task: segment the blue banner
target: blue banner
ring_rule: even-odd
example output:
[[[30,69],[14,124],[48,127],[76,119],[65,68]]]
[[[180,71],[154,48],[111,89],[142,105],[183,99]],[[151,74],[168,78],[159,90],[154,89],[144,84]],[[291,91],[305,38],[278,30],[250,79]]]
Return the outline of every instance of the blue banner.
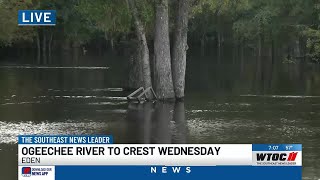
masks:
[[[113,144],[113,137],[110,135],[81,135],[77,136],[59,135],[19,135],[18,138],[18,144]]]
[[[34,26],[52,26],[56,25],[56,11],[54,10],[19,10],[18,13],[18,25],[21,26],[27,26],[25,25]]]
[[[252,151],[302,151],[302,145],[300,144],[253,144],[252,147]]]
[[[55,180],[70,180],[107,179],[118,180],[123,179],[127,180],[132,179],[148,180],[152,179],[181,180],[207,179],[228,180],[233,180],[237,179],[244,180],[290,180],[302,180],[302,166],[290,166],[292,167],[284,166],[280,167],[270,166],[188,166],[190,167],[182,166],[107,166],[55,166]],[[156,167],[156,172],[151,169]]]

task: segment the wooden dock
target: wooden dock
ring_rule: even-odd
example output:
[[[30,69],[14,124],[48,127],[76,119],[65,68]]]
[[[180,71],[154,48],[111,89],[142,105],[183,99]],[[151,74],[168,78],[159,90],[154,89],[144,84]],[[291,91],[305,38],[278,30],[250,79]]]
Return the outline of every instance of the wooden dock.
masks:
[[[152,87],[149,87],[145,89],[142,87],[139,88],[127,96],[127,100],[130,101],[139,101],[137,102],[141,103],[145,101],[152,100],[157,100],[157,97]],[[152,97],[148,97],[148,92],[152,92],[150,93],[154,96]]]

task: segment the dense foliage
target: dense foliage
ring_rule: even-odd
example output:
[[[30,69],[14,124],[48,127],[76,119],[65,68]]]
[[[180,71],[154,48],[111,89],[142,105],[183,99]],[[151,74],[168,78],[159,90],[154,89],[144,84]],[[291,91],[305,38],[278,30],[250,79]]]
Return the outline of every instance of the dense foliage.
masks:
[[[256,54],[263,55],[265,54],[262,49],[277,49],[279,52],[288,54],[292,57],[308,57],[313,60],[318,61],[320,57],[320,3],[315,0],[197,0],[192,0],[191,7],[189,33],[189,44],[200,44],[204,46],[209,43],[220,46],[226,43],[237,45],[241,45],[253,50]],[[59,0],[54,1],[46,0],[42,1],[38,0],[0,0],[0,42],[1,46],[14,46],[17,44],[26,43],[33,44],[40,27],[17,27],[17,10],[22,9],[53,9],[57,10],[57,26],[53,28],[49,27],[47,32],[53,33],[53,39],[66,40],[80,44],[85,44],[100,39],[105,41],[112,47],[121,40],[130,41],[134,30],[129,6],[127,0],[67,0],[69,1]],[[152,40],[153,29],[154,25],[154,5],[152,0],[137,0],[137,6],[141,20],[143,21],[147,34],[149,40]],[[176,1],[170,1],[170,19],[174,17],[175,10],[173,7]],[[173,28],[172,24],[169,28]]]

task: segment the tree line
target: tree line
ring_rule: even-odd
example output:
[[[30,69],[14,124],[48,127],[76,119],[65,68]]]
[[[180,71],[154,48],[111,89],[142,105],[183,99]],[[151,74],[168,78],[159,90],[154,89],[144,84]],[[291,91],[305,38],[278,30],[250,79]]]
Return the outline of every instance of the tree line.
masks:
[[[285,54],[286,61],[309,60],[319,63],[320,53],[320,3],[315,0],[184,0],[99,0],[92,1],[88,0],[58,0],[54,1],[46,0],[1,0],[0,5],[0,48],[11,47],[15,48],[28,47],[34,50],[38,63],[46,63],[50,61],[52,52],[65,51],[75,48],[82,48],[84,52],[90,47],[101,49],[101,51],[116,51],[124,47],[128,44],[134,55],[129,61],[129,86],[133,88],[140,87],[154,87],[160,99],[183,98],[184,92],[186,61],[186,53],[188,49],[195,49],[199,47],[203,56],[213,48],[219,57],[227,44],[239,51],[246,50],[257,56],[274,56],[278,54]],[[57,10],[57,25],[53,27],[17,27],[17,13],[18,9],[52,9]]]

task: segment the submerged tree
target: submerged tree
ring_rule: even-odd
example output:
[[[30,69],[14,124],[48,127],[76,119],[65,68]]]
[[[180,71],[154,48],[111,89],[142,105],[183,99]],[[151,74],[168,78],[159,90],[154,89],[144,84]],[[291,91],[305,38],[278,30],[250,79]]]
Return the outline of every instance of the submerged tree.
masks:
[[[170,51],[169,29],[168,0],[158,0],[155,2],[156,12],[155,23],[154,46],[155,68],[155,79],[156,93],[160,99],[170,99],[175,97],[174,92],[172,80],[171,58]]]
[[[173,44],[172,63],[172,73],[174,86],[175,96],[180,99],[184,97],[185,83],[186,60],[186,55],[188,47],[187,42],[188,27],[189,9],[189,0],[179,0],[178,5],[175,24],[174,40]]]
[[[101,0],[92,1],[86,0],[72,0],[68,1],[60,0],[53,1],[47,0],[26,0],[22,1],[2,0],[0,4],[0,46],[14,46],[18,52],[22,49],[20,45],[34,47],[39,63],[46,62],[47,57],[51,57],[51,49],[56,50],[80,49],[87,45],[90,49],[98,48],[100,52],[107,49],[121,49],[123,45],[134,49],[134,57],[129,60],[131,82],[130,87],[135,88],[142,87],[147,88],[153,86],[160,99],[183,98],[185,93],[186,54],[189,42],[191,48],[200,46],[202,50],[211,48],[210,51],[217,55],[219,63],[222,59],[223,49],[227,45],[232,45],[234,55],[240,50],[242,55],[245,50],[257,56],[256,61],[257,76],[261,77],[260,68],[263,63],[261,56],[273,56],[277,53],[283,55],[285,59],[294,61],[308,59],[319,62],[320,54],[320,33],[319,2],[312,0],[267,0],[180,0],[175,1],[163,0],[111,0],[107,1]],[[20,9],[57,9],[57,25],[53,27],[17,27],[16,12]],[[272,66],[276,63],[274,58],[270,58]],[[235,63],[236,54],[233,59]]]
[[[150,63],[149,54],[149,50],[146,37],[145,28],[142,23],[141,19],[139,16],[135,0],[128,0],[129,6],[131,10],[134,21],[135,29],[138,40],[137,45],[138,43],[138,50],[137,55],[138,53],[136,60],[135,58],[132,60],[137,61],[137,65],[136,66],[130,68],[137,68],[138,70],[132,72],[137,73],[138,78],[138,82],[142,82],[142,84],[137,87],[141,86],[145,88],[152,87],[151,76]]]

